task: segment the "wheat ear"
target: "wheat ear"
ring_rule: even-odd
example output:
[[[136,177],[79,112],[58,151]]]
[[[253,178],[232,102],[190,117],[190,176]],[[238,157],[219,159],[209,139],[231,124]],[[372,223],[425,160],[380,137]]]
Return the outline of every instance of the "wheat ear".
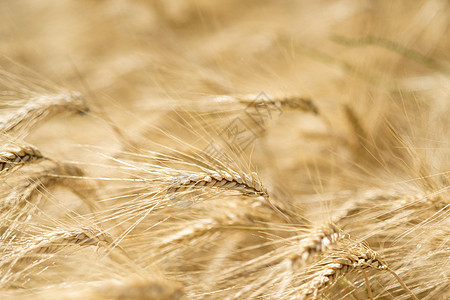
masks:
[[[123,299],[132,300],[155,299],[174,300],[181,299],[184,294],[182,288],[176,283],[171,281],[158,278],[155,279],[149,278],[134,277],[123,281],[114,280],[106,283],[91,294],[97,299],[120,300],[125,300]]]
[[[368,135],[362,124],[361,120],[351,106],[347,104],[346,103],[343,107],[345,115],[346,118],[354,133],[356,139],[359,144],[360,147],[366,147]]]
[[[215,171],[207,170],[206,172],[198,173],[184,173],[171,179],[171,183],[167,191],[169,193],[174,193],[184,191],[188,189],[205,187],[226,189],[231,190],[235,190],[241,192],[245,195],[256,196],[262,196],[267,199],[269,196],[266,190],[262,184],[256,173],[253,172],[250,176],[244,173],[240,174],[231,170],[227,171]]]
[[[84,226],[84,227],[73,229],[62,229],[56,230],[48,234],[36,237],[35,239],[22,241],[21,243],[24,244],[23,248],[9,256],[3,257],[3,266],[12,263],[27,262],[35,256],[43,254],[51,254],[65,248],[70,245],[78,245],[83,247],[88,246],[93,246],[102,247],[113,246],[117,247],[109,234],[98,228]]]
[[[51,253],[61,249],[71,244],[75,245],[86,246],[108,246],[114,244],[112,237],[107,233],[102,230],[96,228],[88,227],[83,227],[79,229],[62,230],[54,232],[44,237],[38,239],[43,241],[35,245],[30,249],[32,253]]]
[[[345,237],[337,227],[333,224],[325,224],[317,228],[313,229],[309,232],[300,236],[294,236],[280,242],[288,242],[288,244],[277,247],[276,249],[262,255],[235,267],[229,269],[224,272],[224,279],[228,279],[247,274],[252,274],[256,271],[267,269],[268,267],[273,268],[276,266],[288,266],[295,269],[306,263],[314,254],[324,252],[334,244]]]
[[[73,92],[71,93],[65,93],[50,95],[42,95],[32,99],[26,104],[11,114],[9,114],[0,119],[0,132],[7,133],[13,132],[23,127],[29,128],[38,121],[46,117],[65,111],[73,111],[81,113],[85,113],[89,111],[81,94],[77,92]]]
[[[324,252],[332,245],[341,239],[345,237],[337,227],[334,224],[330,223],[321,226],[315,229],[305,238],[301,239],[297,247],[297,252],[290,258],[293,265],[294,264],[299,262],[306,263],[310,257],[316,253],[320,253]]]
[[[36,147],[29,145],[15,145],[13,146],[8,146],[3,149],[0,153],[0,174],[4,174],[13,169],[39,160],[44,159],[44,157],[40,151]]]
[[[336,283],[337,279],[351,272],[358,271],[364,271],[367,269],[372,269],[384,271],[391,273],[413,300],[418,300],[418,299],[395,272],[386,265],[380,258],[377,252],[359,243],[354,243],[348,240],[346,249],[337,253],[339,255],[332,255],[331,262],[319,264],[319,268],[322,269],[313,274],[312,280],[304,284],[300,288],[300,299],[304,299],[311,296],[315,299],[324,289]],[[368,281],[367,276],[363,272],[367,284]],[[371,295],[371,291],[369,291],[369,295]]]
[[[215,102],[222,103],[240,103],[249,107],[264,106],[274,106],[278,108],[298,110],[305,112],[310,112],[317,115],[320,113],[317,107],[311,99],[304,97],[295,96],[281,97],[258,97],[258,95],[237,95],[233,96],[229,95],[223,95],[215,97]]]
[[[339,256],[333,258],[330,262],[320,265],[321,270],[315,273],[311,281],[304,284],[300,287],[301,293],[300,299],[304,299],[311,296],[315,299],[318,297],[319,293],[336,282],[339,277],[354,271],[369,269],[386,270],[387,266],[380,260],[378,254],[374,251],[359,244],[357,246],[341,252]]]
[[[15,187],[11,193],[0,203],[0,212],[4,213],[11,212],[19,212],[26,204],[32,200],[36,193],[40,193],[43,189],[47,189],[53,186],[62,185],[70,188],[72,192],[79,196],[82,201],[86,203],[91,210],[97,209],[96,205],[85,191],[85,186],[81,185],[70,177],[80,177],[84,176],[84,172],[79,168],[75,166],[67,164],[59,164],[59,165],[41,172],[37,175],[27,179],[22,183]]]

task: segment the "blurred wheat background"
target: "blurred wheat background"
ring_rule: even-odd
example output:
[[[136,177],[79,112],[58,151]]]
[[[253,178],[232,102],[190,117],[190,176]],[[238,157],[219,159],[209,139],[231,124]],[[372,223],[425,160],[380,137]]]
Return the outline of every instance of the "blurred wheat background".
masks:
[[[446,0],[409,1],[323,0],[311,1],[101,0],[0,1],[0,179],[0,299],[418,299],[450,299],[450,199],[449,195],[450,55],[450,3]]]

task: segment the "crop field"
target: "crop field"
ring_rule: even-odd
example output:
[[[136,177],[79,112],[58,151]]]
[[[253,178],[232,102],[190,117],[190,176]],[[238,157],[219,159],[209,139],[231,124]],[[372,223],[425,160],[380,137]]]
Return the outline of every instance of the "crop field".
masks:
[[[259,0],[102,0],[0,0],[0,300],[57,299],[117,300],[174,299],[379,299],[450,300],[450,2],[446,0],[335,0]]]

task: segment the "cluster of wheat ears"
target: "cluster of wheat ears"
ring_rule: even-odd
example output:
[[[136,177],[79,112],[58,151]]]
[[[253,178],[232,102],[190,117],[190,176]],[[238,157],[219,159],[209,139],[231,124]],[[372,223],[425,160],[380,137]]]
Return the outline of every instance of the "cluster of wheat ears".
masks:
[[[450,59],[450,6],[448,1],[229,1],[40,1],[0,2],[0,180],[0,299],[450,299]]]

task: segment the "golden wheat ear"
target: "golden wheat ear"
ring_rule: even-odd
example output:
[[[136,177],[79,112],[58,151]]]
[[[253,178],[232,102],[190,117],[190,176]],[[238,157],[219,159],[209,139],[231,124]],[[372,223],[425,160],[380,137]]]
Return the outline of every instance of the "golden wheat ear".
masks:
[[[86,114],[89,110],[85,100],[79,92],[71,92],[66,93],[42,95],[32,98],[24,105],[15,111],[0,118],[0,132],[5,133],[16,133],[20,131],[28,131],[31,127],[47,118],[62,112],[73,112],[82,114]]]
[[[91,227],[83,226],[84,227],[77,228],[63,229],[55,230],[44,235],[38,236],[34,238],[27,238],[18,241],[18,246],[14,252],[9,255],[4,255],[1,261],[3,267],[10,264],[16,265],[25,263],[29,263],[45,255],[57,253],[57,252],[73,245],[77,245],[83,247],[91,246],[98,247],[117,247],[114,242],[112,237],[103,230],[95,227]]]
[[[161,278],[144,278],[135,276],[121,281],[113,280],[115,281],[107,281],[94,291],[90,292],[97,300],[121,300],[126,299],[130,300],[153,299],[175,300],[182,299],[184,295],[182,288],[178,283]]]
[[[387,271],[392,274],[406,292],[413,300],[419,300],[404,283],[401,279],[394,271],[390,269],[377,252],[362,244],[354,242],[348,239],[342,240],[343,249],[332,253],[327,257],[325,262],[318,262],[311,270],[317,269],[309,278],[309,280],[300,287],[300,299],[306,299],[310,298],[317,299],[320,294],[327,288],[337,283],[338,279],[349,273],[362,271],[366,284],[369,284],[369,279],[365,271],[371,269],[381,271]],[[369,298],[373,297],[370,286],[367,286],[368,294]]]
[[[36,174],[31,176],[15,186],[11,192],[3,199],[0,205],[0,213],[5,216],[16,219],[25,218],[31,213],[28,209],[24,209],[28,204],[32,203],[37,196],[50,189],[57,186],[61,186],[67,188],[80,198],[92,211],[98,210],[98,206],[93,200],[95,197],[95,192],[91,190],[89,183],[86,183],[84,178],[85,174],[79,167],[69,164],[63,164],[57,163],[57,167],[52,167],[43,170]],[[35,203],[29,207],[33,208],[39,204]]]
[[[0,154],[0,175],[4,175],[13,170],[21,167],[25,165],[33,163],[44,159],[44,157],[40,151],[36,147],[29,145],[21,145],[18,144],[14,145],[10,145],[2,148]]]
[[[226,190],[233,190],[241,192],[245,195],[254,196],[261,196],[268,198],[267,190],[263,186],[255,172],[250,175],[243,173],[240,174],[233,171],[217,171],[207,170],[207,172],[201,173],[185,173],[175,177],[167,190],[168,193],[174,193],[189,189],[205,187],[208,188],[218,188]]]

